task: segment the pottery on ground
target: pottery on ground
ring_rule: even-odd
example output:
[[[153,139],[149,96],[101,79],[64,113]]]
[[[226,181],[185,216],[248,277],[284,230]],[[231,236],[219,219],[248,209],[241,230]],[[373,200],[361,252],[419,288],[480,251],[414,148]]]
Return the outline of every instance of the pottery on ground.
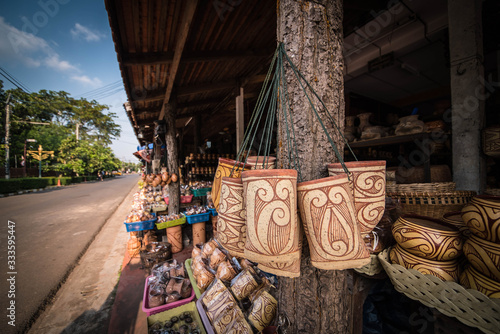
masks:
[[[351,174],[351,181],[353,182],[354,198],[354,204],[356,211],[356,218],[360,226],[361,233],[368,233],[376,226],[382,217],[385,209],[385,196],[386,180],[385,176],[386,166],[386,161],[381,160],[377,161],[365,161],[345,162],[345,164]],[[340,163],[328,164],[328,169],[330,177],[346,173]]]
[[[214,180],[212,186],[212,198],[214,206],[218,212],[219,208],[220,194],[221,185],[221,181],[222,177],[229,177],[240,178],[242,170],[249,170],[251,167],[235,160],[223,158],[219,158],[219,161],[217,169],[215,173]]]
[[[500,282],[500,244],[494,243],[481,239],[473,235],[464,243],[464,253],[471,265],[482,274],[490,278]]]
[[[217,223],[217,241],[233,256],[244,257],[244,253],[246,234],[246,213],[243,201],[243,184],[241,178],[237,178],[223,177],[221,181],[221,192],[218,218]]]
[[[251,169],[275,169],[276,167],[276,157],[268,156],[249,156],[247,160],[247,164],[251,166]]]
[[[476,270],[472,266],[468,266],[463,272],[460,276],[460,284],[465,287],[469,289],[473,289],[478,291],[482,293],[490,298],[500,298],[500,283],[493,280],[483,275]]]
[[[361,236],[359,225],[356,220],[356,211],[354,207],[352,189],[347,174],[340,175],[299,183],[297,192],[299,209],[309,246],[312,265],[320,269],[335,270],[358,268],[363,266],[370,262],[370,254]]]
[[[500,244],[500,196],[479,195],[472,198],[472,199],[462,210],[462,218],[465,223],[471,232],[473,234],[482,239]]]
[[[182,251],[183,247],[182,232],[182,225],[178,225],[173,227],[169,227],[166,229],[167,237],[168,242],[171,244],[172,248],[172,253],[177,253],[181,251]]]
[[[437,277],[445,281],[457,281],[459,277],[459,268],[457,260],[445,261],[437,261],[425,259],[412,254],[403,249],[400,245],[396,244],[390,251],[390,259],[392,263],[398,264],[408,269],[414,269],[424,274],[429,274]]]
[[[455,259],[462,254],[463,242],[459,229],[453,225],[445,223],[437,219],[416,215],[402,215],[394,224],[392,228],[392,233],[394,238],[399,245],[407,251],[417,256],[431,260],[442,261],[447,261]]]
[[[461,234],[463,239],[466,240],[471,234],[470,230],[468,228],[462,219],[461,212],[459,211],[452,211],[454,212],[449,212],[444,214],[442,218],[443,221],[450,224],[455,225],[459,230]]]
[[[297,209],[296,189],[297,171],[289,169],[263,169],[259,170],[245,171],[242,174],[244,200],[246,211],[247,234],[245,245],[245,257],[254,262],[261,263],[286,262],[290,263],[300,258],[299,235],[299,227],[296,215]]]
[[[207,242],[206,241],[206,229],[205,222],[200,222],[198,223],[192,224],[192,228],[193,244],[198,244]]]

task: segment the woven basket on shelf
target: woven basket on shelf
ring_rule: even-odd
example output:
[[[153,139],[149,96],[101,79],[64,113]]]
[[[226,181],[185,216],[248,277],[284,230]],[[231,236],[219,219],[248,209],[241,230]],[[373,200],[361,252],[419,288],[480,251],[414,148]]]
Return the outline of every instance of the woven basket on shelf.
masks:
[[[407,214],[412,213],[421,215],[440,219],[444,213],[455,211],[460,211],[464,205],[466,205],[475,194],[475,192],[469,191],[449,191],[447,192],[424,192],[394,193],[388,193],[387,196],[392,198],[397,203],[401,206],[402,213]]]
[[[435,182],[431,183],[421,183],[399,184],[386,184],[386,193],[398,193],[421,192],[444,192],[455,191],[456,187],[455,182]]]
[[[487,188],[484,193],[487,195],[500,196],[500,189],[496,188]]]
[[[476,290],[466,289],[462,286],[454,282],[447,281],[443,281],[432,275],[425,275],[413,269],[407,269],[397,264],[393,264],[389,263],[389,249],[386,249],[377,255],[380,261],[396,290],[410,298],[416,300],[429,307],[435,308],[440,312],[448,316],[457,318],[461,322],[469,326],[478,328],[486,333],[498,333],[500,326],[500,299],[492,299]]]

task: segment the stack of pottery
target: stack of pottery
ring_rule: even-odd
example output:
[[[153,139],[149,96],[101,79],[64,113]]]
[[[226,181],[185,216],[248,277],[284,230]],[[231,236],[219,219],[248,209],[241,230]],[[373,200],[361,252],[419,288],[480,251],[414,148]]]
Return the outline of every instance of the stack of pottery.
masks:
[[[390,259],[392,263],[398,264],[408,269],[414,269],[424,274],[428,274],[433,275],[445,281],[458,281],[459,275],[459,258],[462,253],[463,245],[463,241],[459,229],[455,226],[434,218],[416,215],[402,215],[394,224],[392,230],[393,236],[397,243],[390,251]]]
[[[462,209],[462,218],[469,229],[471,234],[464,246],[464,252],[469,264],[460,277],[460,282],[464,287],[474,289],[479,291],[491,298],[500,298],[500,196],[493,196],[481,195],[473,198],[469,204]]]

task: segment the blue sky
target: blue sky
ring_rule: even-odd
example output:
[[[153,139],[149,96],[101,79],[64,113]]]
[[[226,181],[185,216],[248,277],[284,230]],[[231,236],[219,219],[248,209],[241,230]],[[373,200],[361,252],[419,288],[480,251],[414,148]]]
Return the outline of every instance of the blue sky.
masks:
[[[120,116],[116,121],[122,128],[122,136],[113,142],[112,147],[117,157],[125,161],[138,161],[132,155],[138,144],[123,107],[126,97],[115,51],[108,19],[103,0],[15,0],[0,2],[0,66],[31,91],[38,91],[42,89],[68,92],[75,98],[84,97],[88,99],[95,99],[100,103],[110,106],[110,110]],[[4,89],[16,88],[4,78],[0,76],[4,83]]]

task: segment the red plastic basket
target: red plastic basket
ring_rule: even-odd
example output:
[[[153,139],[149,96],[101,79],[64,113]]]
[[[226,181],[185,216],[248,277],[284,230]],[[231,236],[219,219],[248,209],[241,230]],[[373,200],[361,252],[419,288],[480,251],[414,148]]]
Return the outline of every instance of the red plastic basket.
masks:
[[[152,308],[149,308],[148,299],[149,290],[148,281],[152,275],[146,278],[143,297],[142,310],[146,313],[148,317],[155,314],[186,304],[193,300],[195,296],[195,292],[193,288],[191,294],[189,298],[179,300],[175,302],[167,304]]]
[[[189,195],[187,196],[181,196],[180,201],[181,204],[191,203],[194,196],[195,195]],[[164,200],[167,205],[169,204],[169,197],[164,197]]]

